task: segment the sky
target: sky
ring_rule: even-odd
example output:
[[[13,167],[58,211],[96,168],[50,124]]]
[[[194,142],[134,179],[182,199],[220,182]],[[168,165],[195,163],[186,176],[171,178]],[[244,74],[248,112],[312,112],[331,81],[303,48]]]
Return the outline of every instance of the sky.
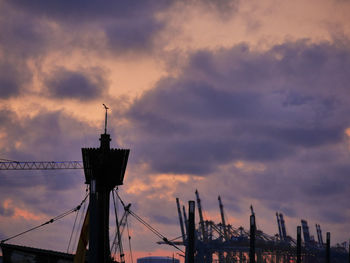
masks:
[[[124,1],[0,0],[0,158],[21,161],[52,161],[81,160],[81,147],[99,147],[98,138],[103,131],[104,119],[103,102],[109,107],[108,130],[112,138],[112,147],[131,149],[124,185],[119,187],[119,192],[124,201],[132,204],[132,210],[170,239],[180,236],[175,197],[180,198],[182,206],[195,199],[195,189],[199,191],[206,219],[220,221],[217,195],[221,196],[225,210],[226,221],[236,227],[248,227],[251,204],[256,212],[258,228],[271,235],[278,233],[275,211],[284,213],[288,235],[294,236],[301,219],[308,220],[311,234],[316,238],[315,223],[320,224],[323,232],[331,232],[333,245],[350,239],[350,209],[348,203],[350,196],[350,86],[350,0],[298,0],[294,1],[254,0]],[[43,222],[78,205],[85,195],[84,174],[81,170],[57,171],[0,171],[0,240]],[[66,251],[74,215],[66,219],[11,241],[16,244]],[[156,244],[158,238],[130,217],[131,244],[135,256],[173,255],[174,249]]]

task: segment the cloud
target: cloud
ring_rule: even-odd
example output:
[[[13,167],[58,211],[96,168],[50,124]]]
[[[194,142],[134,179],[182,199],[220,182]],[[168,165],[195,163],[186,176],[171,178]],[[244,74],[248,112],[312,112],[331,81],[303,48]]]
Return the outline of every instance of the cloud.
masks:
[[[3,201],[0,207],[0,215],[3,216],[11,217],[12,216],[15,214],[15,211],[13,207],[12,207],[10,202],[8,201],[10,200],[7,200]]]
[[[347,175],[350,168],[348,164],[348,140],[346,131],[350,124],[347,120],[350,112],[348,90],[349,76],[346,69],[350,68],[350,49],[326,42],[315,44],[303,40],[274,46],[268,51],[252,51],[245,43],[231,48],[213,51],[203,50],[192,54],[182,72],[176,77],[167,77],[158,82],[153,89],[145,92],[131,103],[125,114],[129,136],[125,143],[132,145],[135,164],[145,168],[150,177],[160,173],[176,175],[193,175],[201,180],[180,184],[174,184],[174,193],[181,193],[180,198],[196,189],[210,197],[220,194],[225,202],[225,207],[240,223],[244,214],[249,214],[249,205],[253,204],[258,210],[259,217],[275,220],[274,211],[282,211],[291,223],[303,217],[326,226],[332,224],[339,238],[342,234],[340,228],[348,219],[349,211],[345,202],[350,197],[346,187],[350,182]],[[207,212],[211,215],[219,210],[216,203],[205,200]],[[163,222],[162,218],[154,217],[155,222]],[[271,225],[272,232],[277,229]],[[193,200],[194,196],[186,196]]]
[[[23,161],[60,161],[81,160],[81,148],[87,144],[91,146],[98,144],[97,136],[92,128],[88,125],[79,121],[63,112],[57,111],[52,112],[42,109],[42,112],[35,116],[22,119],[15,113],[9,110],[0,110],[0,118],[2,125],[0,132],[2,135],[0,142],[2,148],[1,157],[12,160]],[[1,171],[3,184],[5,187],[2,192],[7,192],[8,187],[13,189],[25,189],[41,185],[45,185],[46,189],[53,191],[62,191],[74,187],[81,182],[82,178],[77,175],[77,171],[70,171],[68,174],[63,171],[26,171],[24,176],[22,171]],[[60,176],[50,176],[57,173]]]
[[[47,91],[52,98],[61,99],[75,99],[84,101],[87,100],[92,100],[97,98],[101,96],[108,89],[106,80],[104,78],[102,70],[98,68],[94,68],[86,70],[77,71],[73,71],[62,68],[58,68],[52,72],[49,77],[47,77],[45,82],[47,89]]]
[[[344,69],[350,66],[350,52],[345,49],[340,49],[327,43],[312,45],[303,41],[276,46],[264,53],[250,51],[248,47],[243,45],[213,53],[206,51],[197,52],[191,58],[188,66],[178,78],[166,78],[159,82],[156,87],[135,100],[125,116],[132,122],[139,137],[143,155],[140,159],[148,161],[155,172],[166,172],[200,174],[210,173],[219,165],[237,160],[256,161],[277,161],[297,154],[298,150],[342,143],[344,139],[344,131],[349,125],[344,118],[349,111],[348,100],[346,96],[348,77]],[[333,89],[337,89],[336,96]]]
[[[1,158],[22,161],[62,161],[81,160],[81,147],[93,147],[99,145],[98,136],[94,128],[62,111],[51,111],[46,108],[39,108],[36,115],[24,117],[8,109],[0,109],[0,132]],[[0,200],[11,200],[11,203],[1,203],[0,210],[2,230],[8,224],[11,216],[16,220],[16,228],[7,228],[3,233],[2,238],[8,237],[33,226],[32,220],[38,220],[42,222],[60,214],[78,205],[81,201],[85,193],[84,177],[83,170],[51,170],[35,171],[0,171],[1,182],[0,187]],[[64,233],[70,233],[74,218],[72,216],[62,220],[66,225],[61,225],[57,228]],[[30,241],[34,234],[32,234],[14,242],[25,240],[28,236],[31,246],[36,246]],[[42,232],[38,231],[39,240],[46,240]],[[43,243],[39,246],[47,248],[47,244]],[[68,236],[63,236],[65,241]],[[60,248],[56,246],[50,248]]]
[[[113,50],[121,52],[126,51],[139,51],[152,50],[155,44],[154,40],[155,35],[163,28],[163,24],[151,17],[142,18],[136,17],[131,23],[129,19],[120,20],[116,24],[115,22],[107,24],[105,28],[105,34],[109,48]]]
[[[143,51],[147,51],[153,48],[153,43],[154,36],[163,28],[164,20],[163,22],[156,18],[156,14],[170,7],[173,1],[163,1],[161,2],[152,0],[142,1],[117,1],[110,0],[101,2],[94,0],[86,1],[52,1],[48,3],[45,1],[36,1],[25,3],[18,1],[6,1],[7,6],[15,10],[19,10],[28,15],[36,17],[41,21],[52,21],[59,24],[62,30],[70,33],[73,27],[73,31],[81,35],[94,31],[99,34],[103,32],[106,39],[106,43],[103,39],[99,39],[101,52],[106,48],[109,50],[116,51],[121,54],[126,51],[132,51],[136,52]],[[107,47],[103,46],[105,42]]]
[[[21,75],[19,71],[15,68],[13,64],[4,62],[2,64],[0,61],[0,98],[3,98],[1,99],[7,98],[18,95],[20,92],[21,84]]]
[[[79,1],[73,1],[75,2],[54,0],[49,3],[43,0],[39,0],[25,3],[16,0],[14,1],[8,1],[8,4],[15,6],[20,9],[25,10],[34,14],[65,20],[69,19],[76,21],[86,22],[86,20],[91,20],[104,18],[123,17],[127,17],[147,13],[151,11],[160,10],[167,7],[172,1],[162,1],[162,2],[151,0],[141,1],[143,2],[135,1],[120,1],[116,2],[112,0],[107,0],[101,3],[101,2],[95,0]]]
[[[21,12],[12,8],[3,0],[1,4],[0,17],[1,21],[0,30],[1,35],[6,37],[0,38],[0,49],[7,55],[4,57],[22,61],[24,58],[33,57],[46,52],[48,48],[46,48],[49,43],[49,36],[52,32],[52,28],[38,19],[34,16]]]

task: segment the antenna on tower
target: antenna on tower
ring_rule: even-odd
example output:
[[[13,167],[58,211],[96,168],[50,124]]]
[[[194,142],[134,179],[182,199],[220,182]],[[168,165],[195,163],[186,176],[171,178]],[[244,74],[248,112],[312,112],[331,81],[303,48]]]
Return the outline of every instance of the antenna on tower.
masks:
[[[107,134],[107,110],[109,109],[104,103],[103,105],[105,109],[105,125],[104,134]]]

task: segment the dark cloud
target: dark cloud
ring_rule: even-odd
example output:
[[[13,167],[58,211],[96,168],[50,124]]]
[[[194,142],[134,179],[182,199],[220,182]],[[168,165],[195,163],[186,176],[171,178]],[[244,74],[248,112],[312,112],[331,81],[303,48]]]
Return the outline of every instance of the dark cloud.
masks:
[[[129,19],[122,20],[115,23],[110,23],[106,25],[105,30],[106,35],[108,42],[109,47],[113,50],[120,51],[128,51],[151,50],[155,43],[154,36],[163,28],[163,24],[151,17],[141,18],[136,17],[131,23]]]
[[[0,59],[0,98],[5,99],[10,97],[19,96],[29,91],[24,88],[31,85],[33,72],[32,71],[28,64],[28,60],[32,59],[46,52],[48,43],[48,29],[34,17],[19,13],[7,7],[5,3],[1,1],[0,6],[0,52],[2,55]]]
[[[20,87],[22,83],[20,83],[21,76],[20,73],[12,64],[8,63],[1,63],[0,61],[0,98],[4,99],[5,98],[9,98],[9,97],[18,95],[20,92]]]
[[[86,1],[50,1],[50,3],[43,1],[36,1],[25,3],[21,1],[7,1],[6,4],[16,10],[20,10],[24,13],[33,17],[38,17],[39,21],[54,21],[60,24],[63,30],[70,32],[74,29],[75,34],[96,32],[105,34],[107,42],[107,49],[123,53],[126,51],[144,51],[153,48],[154,40],[154,36],[162,29],[165,22],[162,22],[156,18],[156,14],[166,9],[171,6],[172,1],[156,1],[152,0],[142,1],[116,1],[110,0],[101,2],[94,0]],[[99,48],[104,52],[104,48],[101,42]]]
[[[50,35],[52,36],[52,30],[49,25],[42,22],[35,16],[18,11],[11,8],[2,1],[0,4],[1,5],[0,16],[1,21],[0,30],[1,37],[0,38],[0,49],[6,54],[5,58],[17,61],[22,61],[27,58],[31,58],[37,56],[46,52],[48,47]]]
[[[48,2],[43,0],[39,0],[28,2],[16,1],[7,1],[7,3],[21,9],[35,14],[57,19],[65,20],[69,19],[74,21],[83,22],[96,19],[107,18],[133,17],[161,10],[167,7],[171,4],[171,1],[161,1],[161,2],[153,0],[139,1],[120,1],[106,0],[102,2],[94,0],[80,0],[72,2],[70,1],[63,1],[55,0]]]
[[[212,172],[217,165],[231,162],[235,160],[258,161],[276,161],[297,154],[298,150],[340,143],[344,140],[344,130],[349,124],[345,117],[350,110],[346,94],[347,90],[348,75],[344,69],[350,67],[350,52],[327,43],[315,45],[302,41],[277,46],[264,53],[250,51],[246,45],[242,45],[215,53],[204,51],[194,54],[183,74],[176,79],[170,78],[161,80],[155,89],[147,92],[133,103],[126,115],[132,122],[140,137],[141,159],[149,162],[155,171],[164,172],[203,174]]]
[[[73,71],[67,70],[63,68],[58,68],[51,73],[50,77],[47,77],[45,83],[47,88],[47,92],[54,98],[62,99],[67,99],[90,100],[95,99],[101,96],[108,88],[101,69],[95,68],[87,70],[79,71]]]

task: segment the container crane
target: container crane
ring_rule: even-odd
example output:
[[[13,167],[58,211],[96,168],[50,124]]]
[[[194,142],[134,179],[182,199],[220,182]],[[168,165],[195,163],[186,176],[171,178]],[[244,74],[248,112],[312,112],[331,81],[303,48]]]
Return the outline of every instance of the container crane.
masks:
[[[283,216],[283,214],[281,213],[279,214],[280,220],[281,228],[283,239],[283,240],[287,240],[287,234],[286,230],[285,223]]]
[[[219,195],[218,198],[220,209],[221,218],[222,222],[222,226],[224,233],[225,240],[228,240],[229,238],[228,236],[226,224],[224,214],[223,204],[222,203],[221,198]]]
[[[199,195],[198,190],[195,191],[197,203],[198,207],[198,209],[200,220],[201,230],[204,243],[205,242],[208,240],[207,233],[206,233],[204,221],[202,212],[201,201],[199,197]]]
[[[180,206],[179,199],[180,198],[176,198],[177,208],[178,212],[179,220],[181,231],[183,243],[185,243],[186,238],[185,233],[183,221],[183,219]]]
[[[278,225],[279,236],[280,240],[283,240],[283,236],[282,233],[280,220],[278,212],[276,212],[277,223]]]
[[[302,219],[301,221],[303,233],[304,239],[305,244],[309,245],[311,240],[310,238],[309,229],[307,222],[307,221]]]
[[[322,233],[321,228],[319,224],[316,224],[316,230],[318,238],[318,242],[321,247],[323,247],[324,244],[323,241]]]

